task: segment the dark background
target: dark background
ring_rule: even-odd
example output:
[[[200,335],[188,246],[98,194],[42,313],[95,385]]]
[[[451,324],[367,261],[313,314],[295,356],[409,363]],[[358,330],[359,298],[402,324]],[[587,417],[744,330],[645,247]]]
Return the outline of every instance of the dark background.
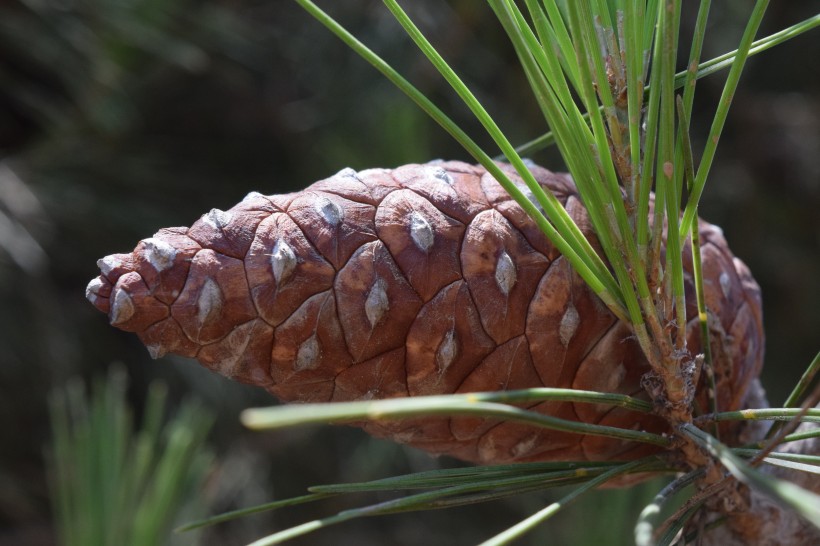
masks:
[[[188,225],[211,207],[228,208],[252,190],[274,194],[298,189],[348,166],[358,169],[443,158],[467,159],[466,154],[399,92],[290,0],[0,1],[0,441],[0,545],[53,544],[44,457],[48,435],[46,393],[71,377],[99,374],[114,361],[124,362],[132,378],[131,398],[138,405],[151,378],[164,378],[177,398],[193,392],[220,416],[211,441],[220,461],[204,495],[215,512],[301,493],[308,484],[369,479],[452,463],[379,441],[347,428],[313,427],[271,434],[247,433],[237,422],[240,409],[272,403],[264,392],[234,384],[179,358],[151,361],[136,336],[115,330],[84,299],[85,284],[98,273],[94,262],[103,255],[131,250],[136,242],[164,226]],[[774,405],[781,402],[816,351],[820,318],[820,160],[820,39],[815,31],[750,60],[741,82],[701,206],[701,215],[722,226],[734,252],[749,265],[763,289],[767,336],[765,383]],[[479,1],[405,1],[412,16],[464,78],[514,142],[524,142],[545,130],[512,54],[488,7]],[[301,544],[468,544],[478,542],[543,506],[546,496],[536,495],[516,500],[437,513],[370,519],[316,535]],[[373,47],[484,143],[488,142],[439,77],[403,35],[379,1],[322,2],[363,41]],[[622,520],[627,539],[637,511],[617,492],[606,492],[551,523],[532,544],[549,536],[554,543],[616,543],[619,530],[603,513]],[[340,509],[346,501],[329,501],[323,505],[251,518],[215,529],[203,538],[207,544],[244,544],[269,531]],[[716,2],[713,10],[704,59],[736,48],[750,2]],[[701,80],[692,131],[699,151],[722,87],[724,73]],[[759,35],[766,35],[814,14],[812,2],[773,2]],[[553,151],[532,158],[558,171],[561,162]]]

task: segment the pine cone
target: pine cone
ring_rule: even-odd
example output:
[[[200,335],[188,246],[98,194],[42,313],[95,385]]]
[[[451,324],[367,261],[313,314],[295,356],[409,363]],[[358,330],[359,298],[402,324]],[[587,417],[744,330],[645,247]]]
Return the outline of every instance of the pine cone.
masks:
[[[87,297],[118,328],[137,333],[155,359],[169,352],[197,359],[206,367],[228,377],[262,387],[288,402],[322,402],[525,388],[546,386],[621,393],[646,398],[639,380],[650,369],[627,325],[615,318],[498,183],[482,167],[456,162],[436,162],[393,169],[344,170],[297,193],[273,196],[252,193],[229,211],[211,210],[189,228],[167,228],[140,242],[132,253],[110,255],[97,262],[103,274],[88,284]],[[569,459],[602,460],[636,458],[653,448],[628,442],[552,431],[518,423],[462,417],[360,423],[369,432],[434,452],[483,463]],[[714,318],[710,323],[721,410],[738,408],[749,383],[759,372],[764,354],[760,291],[745,265],[732,255],[718,227],[700,221],[706,302]],[[603,405],[547,402],[531,404],[530,409],[563,418],[620,427],[659,431],[666,427],[658,417]],[[570,178],[533,165],[532,172],[542,186],[554,193],[587,236],[595,243],[587,214]],[[686,264],[688,343],[693,354],[701,350],[690,263]],[[509,166],[502,167],[527,192],[523,182]],[[702,377],[698,401],[706,408]]]

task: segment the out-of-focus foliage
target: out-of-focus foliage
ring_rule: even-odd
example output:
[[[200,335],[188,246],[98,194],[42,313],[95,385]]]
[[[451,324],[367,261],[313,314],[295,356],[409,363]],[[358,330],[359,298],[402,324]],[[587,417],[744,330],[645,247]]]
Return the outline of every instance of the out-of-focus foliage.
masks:
[[[183,403],[178,413],[165,422],[166,390],[162,384],[152,382],[143,412],[142,424],[137,430],[125,396],[126,376],[121,366],[111,368],[107,381],[97,380],[87,396],[82,382],[75,380],[52,394],[50,403],[52,434],[48,460],[52,499],[60,544],[67,546],[149,546],[194,544],[198,535],[173,536],[172,525],[201,512],[204,504],[200,495],[213,455],[204,443],[213,420],[209,412],[192,402]]]
[[[170,357],[154,363],[135,337],[110,328],[82,296],[86,282],[96,274],[96,258],[127,249],[162,226],[187,225],[211,207],[228,208],[252,190],[273,194],[297,189],[346,167],[390,166],[440,157],[464,159],[463,151],[390,85],[289,0],[10,0],[0,3],[0,408],[4,429],[0,463],[0,546],[54,543],[42,453],[48,434],[46,392],[71,376],[99,371],[115,359],[123,360],[134,382],[128,394],[139,407],[149,380],[160,375],[170,386],[172,399],[195,390],[219,416],[212,443],[220,450],[220,468],[204,493],[214,512],[297,494],[313,483],[371,479],[446,463],[340,428],[323,428],[262,435],[241,431],[236,416],[243,407],[270,403],[268,395],[215,377],[200,368]],[[815,32],[749,60],[701,206],[701,215],[723,227],[734,251],[749,265],[763,288],[768,344],[764,381],[777,404],[814,354],[820,314],[820,234],[815,216],[820,204],[820,78],[811,62],[820,56],[820,41]],[[474,0],[416,0],[403,3],[516,142],[522,142],[544,131],[521,74],[514,70],[513,53],[488,7]],[[310,544],[379,543],[388,535],[398,544],[437,544],[453,540],[453,529],[463,529],[459,543],[472,543],[536,510],[545,500],[540,495],[496,505],[429,514],[397,516],[346,526],[342,535],[310,537]],[[469,129],[476,126],[376,0],[319,2]],[[317,514],[309,509],[258,517],[209,530],[205,544],[238,544]],[[747,9],[746,2],[713,2],[711,24],[722,32],[709,32],[704,59],[735,47]],[[812,14],[811,2],[774,2],[760,32],[767,34]],[[722,75],[699,81],[700,110],[710,114],[721,90]],[[567,516],[547,536],[569,537],[571,527],[590,528],[583,516]],[[708,132],[696,103],[692,133],[696,140]],[[558,156],[548,153],[533,159],[546,166],[561,168]],[[618,532],[607,522],[612,544]]]

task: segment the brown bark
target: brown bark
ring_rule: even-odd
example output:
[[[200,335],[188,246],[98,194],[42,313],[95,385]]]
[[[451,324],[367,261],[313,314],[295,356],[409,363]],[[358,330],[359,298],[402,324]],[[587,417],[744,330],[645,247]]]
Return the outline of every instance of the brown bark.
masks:
[[[771,498],[756,491],[740,488],[742,502],[729,517],[728,523],[703,535],[703,546],[806,546],[820,543],[820,531],[793,511],[774,502]],[[820,475],[763,464],[761,470],[775,477],[786,480],[816,493],[820,494]],[[776,451],[790,453],[815,455],[820,452],[820,437],[783,444]],[[758,380],[754,380],[750,388],[745,405],[750,408],[760,408],[769,407],[763,388]],[[742,442],[756,442],[763,438],[768,428],[768,423],[752,421],[744,430],[741,438]],[[817,423],[804,423],[797,430],[805,430],[818,427]]]
[[[265,197],[254,192],[229,211],[211,210],[189,228],[168,228],[141,242],[133,252],[100,259],[102,275],[89,284],[88,297],[118,327],[138,334],[154,358],[170,352],[196,358],[205,366],[226,376],[263,387],[287,402],[319,402],[548,386],[622,393],[646,398],[640,380],[650,369],[627,325],[616,320],[523,211],[483,168],[454,161],[358,172],[347,169],[296,194]],[[586,437],[493,420],[431,418],[361,425],[369,432],[428,450],[482,463],[540,460],[631,459],[648,452],[645,446],[599,437]],[[736,408],[762,363],[763,339],[759,289],[745,266],[731,254],[719,229],[701,220],[705,291],[712,317],[711,326],[721,409]],[[591,423],[658,431],[667,426],[659,417],[606,406],[547,402],[532,405],[535,411]],[[588,216],[569,177],[532,166],[537,181],[555,195],[595,246]],[[690,264],[686,261],[687,343],[692,355],[701,350]],[[504,167],[517,184],[524,184],[509,167]],[[706,404],[702,378],[698,402]]]

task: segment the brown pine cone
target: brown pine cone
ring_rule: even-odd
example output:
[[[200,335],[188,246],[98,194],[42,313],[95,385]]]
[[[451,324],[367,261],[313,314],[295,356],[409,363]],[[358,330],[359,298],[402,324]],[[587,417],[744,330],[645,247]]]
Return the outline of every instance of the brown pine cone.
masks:
[[[205,367],[237,380],[264,387],[284,402],[324,402],[548,386],[620,393],[646,398],[639,380],[650,369],[627,325],[616,320],[523,211],[484,168],[457,162],[435,162],[393,169],[344,170],[297,193],[269,197],[253,192],[229,211],[211,210],[189,228],[168,228],[141,242],[132,253],[110,255],[97,262],[103,274],[88,284],[87,298],[119,328],[137,333],[155,359],[169,352],[198,359]],[[424,449],[482,463],[570,459],[631,459],[652,449],[625,441],[552,431],[518,423],[463,417],[361,423],[367,431]],[[706,301],[713,316],[711,326],[720,409],[737,409],[751,380],[758,375],[764,354],[760,292],[747,267],[731,254],[719,228],[700,221]],[[664,423],[657,417],[603,405],[547,402],[530,405],[533,410],[568,419],[634,429],[664,430]],[[587,215],[570,178],[533,165],[532,172],[543,187],[553,192],[588,237],[594,239]],[[687,262],[688,345],[693,354],[700,351],[691,264]],[[509,166],[502,167],[523,188],[523,182]],[[705,409],[703,377],[698,400]]]

